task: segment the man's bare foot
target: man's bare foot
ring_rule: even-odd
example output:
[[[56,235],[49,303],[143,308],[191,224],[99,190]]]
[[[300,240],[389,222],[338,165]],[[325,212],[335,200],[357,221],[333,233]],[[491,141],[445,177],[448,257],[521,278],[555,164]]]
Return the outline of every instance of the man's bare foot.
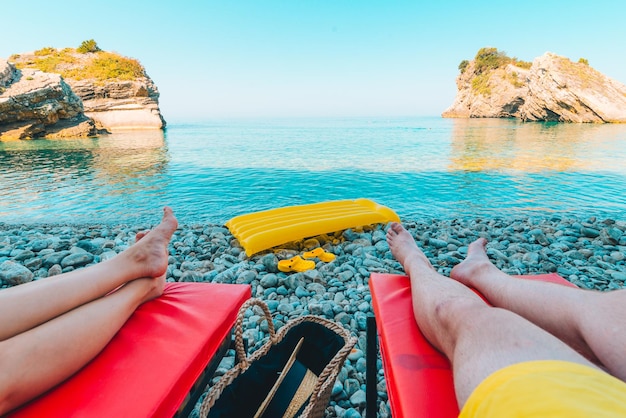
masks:
[[[481,275],[490,270],[496,268],[490,261],[486,252],[486,246],[487,242],[485,238],[480,238],[470,244],[468,248],[468,254],[465,260],[453,268],[450,274],[450,277],[470,287],[477,287],[477,280]]]
[[[168,246],[172,236],[178,225],[178,223],[170,207],[165,207],[163,217],[160,224],[153,229],[147,232],[143,231],[136,235],[136,243],[120,254],[129,257],[130,261],[133,265],[135,272],[135,277],[157,278],[165,274],[168,266]]]
[[[419,267],[424,267],[433,268],[428,259],[422,251],[417,245],[411,234],[400,224],[395,222],[390,225],[386,235],[387,241],[393,255],[400,263],[404,268],[407,273],[410,270],[408,264],[415,262],[419,264]]]

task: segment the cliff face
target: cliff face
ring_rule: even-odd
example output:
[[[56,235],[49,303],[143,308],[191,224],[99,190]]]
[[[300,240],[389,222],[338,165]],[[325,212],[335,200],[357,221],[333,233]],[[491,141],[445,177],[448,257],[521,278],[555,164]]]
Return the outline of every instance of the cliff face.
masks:
[[[157,87],[137,61],[107,52],[79,53],[73,49],[58,50],[51,48],[45,48],[39,51],[11,56],[11,64],[0,59],[0,139],[23,139],[41,137],[53,138],[74,136],[91,136],[101,133],[132,129],[161,129],[166,125],[158,105],[159,93]]]
[[[599,123],[610,122],[626,123],[626,86],[605,76],[585,63],[575,63],[566,58],[549,52],[535,59],[529,69],[522,68],[511,62],[485,72],[477,70],[476,60],[469,62],[457,79],[458,92],[454,102],[441,116],[445,117],[458,117],[467,118],[490,117],[494,118],[513,117],[526,121],[593,122]]]
[[[162,117],[158,104],[159,92],[152,80],[146,76],[138,80],[118,81],[108,81],[102,84],[94,82],[94,80],[66,80],[72,89],[83,101],[85,115],[93,119],[108,130],[147,129],[162,129],[165,125],[165,121]]]
[[[527,79],[529,71],[511,64],[491,71],[484,85],[475,82],[477,70],[476,65],[473,60],[457,79],[457,86],[458,92],[453,105],[443,113],[443,117],[471,118],[500,118],[519,117],[520,107],[524,104],[528,91]]]
[[[0,59],[0,140],[23,139],[38,137],[56,138],[89,136],[97,133],[95,125],[93,121],[84,116],[81,100],[62,79],[58,74],[52,74],[30,69],[18,70],[6,61]]]

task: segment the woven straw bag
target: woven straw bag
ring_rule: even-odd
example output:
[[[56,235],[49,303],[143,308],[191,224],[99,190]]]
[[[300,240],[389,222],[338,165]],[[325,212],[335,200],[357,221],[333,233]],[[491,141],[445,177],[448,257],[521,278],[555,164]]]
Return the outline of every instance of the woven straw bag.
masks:
[[[269,307],[262,300],[250,299],[240,309],[235,326],[235,345],[238,363],[231,369],[213,386],[201,405],[200,414],[201,418],[226,417],[289,417],[322,418],[329,402],[333,386],[343,363],[356,343],[356,339],[342,326],[326,319],[311,315],[304,316],[288,321],[279,331],[275,332]],[[269,340],[249,357],[245,351],[243,340],[243,324],[246,310],[256,305],[262,309],[269,328]]]

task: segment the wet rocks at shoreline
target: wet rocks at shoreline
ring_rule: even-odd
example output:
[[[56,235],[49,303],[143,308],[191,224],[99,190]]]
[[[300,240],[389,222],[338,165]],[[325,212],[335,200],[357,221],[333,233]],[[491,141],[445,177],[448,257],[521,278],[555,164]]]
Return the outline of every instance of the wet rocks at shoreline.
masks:
[[[286,245],[248,258],[238,242],[225,227],[218,225],[181,225],[171,240],[167,281],[237,283],[250,284],[253,296],[266,301],[272,313],[275,326],[279,328],[289,320],[305,314],[319,315],[340,323],[358,337],[357,349],[348,358],[333,389],[327,416],[357,417],[363,414],[365,406],[365,332],[367,315],[373,315],[368,284],[372,272],[404,274],[401,265],[393,258],[385,241],[385,225],[350,229]],[[464,259],[469,243],[482,236],[489,241],[487,251],[491,261],[508,274],[534,274],[555,272],[582,288],[606,291],[624,288],[626,281],[626,222],[590,217],[585,219],[554,215],[550,217],[495,219],[408,220],[403,222],[438,271],[447,276],[452,268]],[[151,225],[118,226],[108,225],[0,225],[0,286],[7,287],[85,267],[111,258],[132,244],[136,233]],[[287,274],[277,270],[278,261],[319,246],[335,254],[337,259],[329,263],[317,261],[315,269],[300,273]],[[257,311],[249,310],[244,333],[252,350],[259,348],[267,334],[267,323]],[[390,416],[382,367],[378,358],[378,416]],[[214,381],[234,363],[234,353],[230,352],[219,367]]]

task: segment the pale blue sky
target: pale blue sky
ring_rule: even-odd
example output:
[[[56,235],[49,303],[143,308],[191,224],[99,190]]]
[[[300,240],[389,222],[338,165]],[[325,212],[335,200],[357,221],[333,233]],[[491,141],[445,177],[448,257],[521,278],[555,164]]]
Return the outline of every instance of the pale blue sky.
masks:
[[[3,2],[0,12],[0,57],[46,47],[76,47],[85,39],[95,39],[101,48],[139,59],[159,88],[161,109],[168,122],[190,118],[329,116],[437,116],[451,104],[456,93],[455,79],[458,74],[458,64],[464,59],[472,59],[480,47],[492,46],[520,59],[529,61],[548,51],[576,60],[581,57],[587,58],[591,66],[622,83],[626,83],[626,56],[623,45],[626,40],[626,2],[602,0],[591,1],[529,0],[518,2],[482,1],[439,1],[257,0],[149,1],[145,0],[69,1],[30,0]]]

